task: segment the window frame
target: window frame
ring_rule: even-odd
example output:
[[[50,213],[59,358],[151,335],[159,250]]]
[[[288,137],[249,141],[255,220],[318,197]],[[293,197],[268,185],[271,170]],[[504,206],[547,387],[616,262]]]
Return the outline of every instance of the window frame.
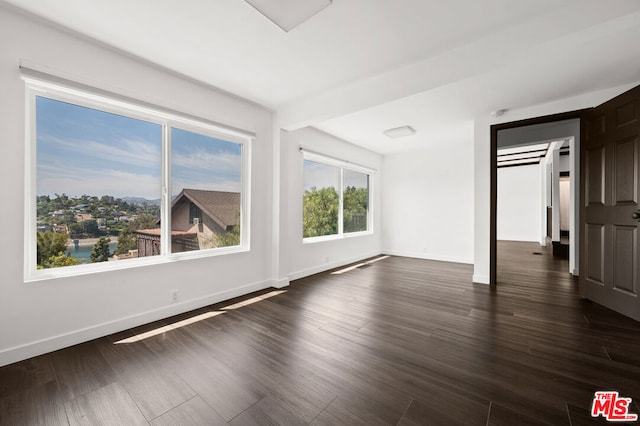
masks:
[[[374,169],[348,162],[348,161],[324,155],[300,148],[302,154],[302,166],[304,175],[304,161],[306,160],[339,168],[339,186],[338,190],[339,200],[338,223],[338,233],[329,235],[309,237],[302,237],[303,244],[337,240],[348,238],[370,235],[374,234],[373,215],[373,199],[374,177],[376,172]],[[367,229],[364,231],[348,232],[344,233],[344,170],[347,170],[368,175],[368,197],[367,220]],[[304,220],[304,212],[302,209],[302,220]],[[304,197],[304,186],[302,193]]]
[[[22,76],[25,84],[25,188],[24,209],[25,213],[24,230],[25,241],[24,248],[24,282],[30,282],[63,277],[82,275],[185,260],[217,256],[250,251],[250,210],[251,148],[254,136],[247,133],[216,125],[204,119],[166,110],[159,106],[150,106],[142,101],[137,102],[128,98],[123,99],[115,94],[105,94],[98,89],[93,90]],[[161,157],[160,207],[161,227],[161,255],[110,262],[102,262],[36,270],[37,245],[36,241],[37,205],[37,155],[36,100],[38,96],[79,106],[148,122],[162,126]],[[171,128],[176,128],[235,143],[241,146],[240,244],[236,246],[222,247],[175,253],[171,253]]]

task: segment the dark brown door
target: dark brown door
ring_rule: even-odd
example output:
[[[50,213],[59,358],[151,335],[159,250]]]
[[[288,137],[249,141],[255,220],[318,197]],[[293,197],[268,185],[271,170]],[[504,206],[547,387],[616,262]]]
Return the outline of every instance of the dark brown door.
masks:
[[[581,133],[581,168],[583,175],[581,186],[581,206],[580,293],[586,298],[640,321],[639,277],[640,257],[640,243],[638,234],[640,225],[639,199],[640,195],[639,169],[640,161],[640,90],[639,86],[585,113],[582,120]]]

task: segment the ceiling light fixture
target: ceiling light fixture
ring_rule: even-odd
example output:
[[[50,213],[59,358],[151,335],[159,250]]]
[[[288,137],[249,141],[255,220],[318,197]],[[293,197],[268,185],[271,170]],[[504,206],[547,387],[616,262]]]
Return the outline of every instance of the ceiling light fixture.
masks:
[[[411,136],[415,134],[417,132],[411,126],[405,125],[407,126],[403,126],[386,130],[382,132],[388,137],[393,138],[397,138]]]
[[[332,4],[332,0],[244,0],[249,4],[266,17],[286,32],[288,32],[330,5]]]

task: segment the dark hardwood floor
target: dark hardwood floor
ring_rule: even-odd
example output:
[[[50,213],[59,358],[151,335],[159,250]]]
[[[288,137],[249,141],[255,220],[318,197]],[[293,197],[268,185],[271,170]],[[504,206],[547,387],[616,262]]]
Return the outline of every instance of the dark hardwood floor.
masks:
[[[588,413],[595,390],[616,390],[634,400],[633,412],[640,413],[640,324],[578,297],[576,280],[567,273],[567,262],[552,258],[550,251],[533,244],[499,242],[498,287],[471,284],[472,266],[397,257],[390,257],[338,274],[324,273],[293,282],[287,290],[261,292],[0,368],[0,425],[42,424],[123,425],[251,425],[255,424],[408,425],[453,424],[506,425],[548,424],[574,426],[594,422]]]

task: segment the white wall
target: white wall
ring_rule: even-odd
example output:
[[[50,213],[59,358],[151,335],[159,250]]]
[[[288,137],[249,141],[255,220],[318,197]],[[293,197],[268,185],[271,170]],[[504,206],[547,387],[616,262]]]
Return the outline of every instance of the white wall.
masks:
[[[560,172],[571,172],[571,166],[570,155],[560,155],[559,148],[564,144],[560,143],[552,150],[552,180],[551,184],[552,208],[552,241],[559,242],[560,240],[561,230],[569,230],[569,223],[570,217],[576,206],[571,207],[567,214],[567,229],[562,229],[560,224],[561,222],[560,197]],[[579,128],[574,134],[570,135],[571,155],[577,155],[574,148],[575,144],[574,140],[579,140]],[[576,215],[575,219],[576,223],[579,221],[579,213],[576,209],[575,213]],[[578,173],[573,173],[575,180]],[[574,182],[573,185],[579,185],[579,182]],[[569,257],[574,258],[575,252]],[[569,192],[570,199],[574,198]],[[570,250],[573,252],[573,248]]]
[[[539,239],[539,243],[542,247],[547,245],[547,208],[551,206],[551,161],[551,154],[547,151],[547,155],[541,159],[540,166],[541,195],[540,206],[541,225]]]
[[[474,124],[474,179],[475,183],[474,198],[474,270],[473,281],[479,283],[489,283],[490,277],[490,125],[495,124],[542,116],[596,106],[607,100],[639,84],[635,83],[619,87],[588,93],[578,96],[559,100],[554,102],[513,110],[498,119],[493,119],[488,114],[476,117]]]
[[[383,251],[388,254],[467,263],[473,263],[473,196],[473,140],[462,140],[457,143],[444,146],[431,142],[428,148],[422,151],[389,155],[384,160],[383,213],[384,217],[383,240]]]
[[[381,189],[382,175],[382,156],[339,139],[313,128],[304,128],[291,132],[283,131],[281,135],[281,218],[285,223],[281,223],[280,268],[280,280],[292,280],[339,266],[381,253],[382,229]],[[371,176],[371,200],[373,219],[373,233],[368,235],[350,236],[326,241],[303,243],[302,231],[303,169],[303,153],[299,150],[300,146],[315,152],[355,163],[376,170]]]
[[[560,203],[559,194],[559,184],[561,165],[559,152],[557,149],[553,151],[552,174],[552,241],[559,242],[560,240],[560,211],[559,207]]]
[[[0,7],[0,115],[2,119],[2,134],[0,162],[0,179],[3,183],[3,204],[1,221],[3,225],[3,243],[0,247],[2,270],[0,281],[0,365],[96,337],[269,286],[271,282],[270,250],[271,246],[272,178],[271,113],[250,103],[186,80],[80,38]],[[25,90],[18,66],[21,58],[46,66],[78,81],[148,102],[254,132],[258,135],[253,144],[251,187],[251,251],[243,253],[27,283],[23,283],[25,195]],[[170,291],[176,287],[180,292],[180,303],[170,305]]]
[[[570,177],[561,177],[559,184],[560,218],[560,231],[570,231],[570,205],[571,201],[570,196]]]
[[[540,205],[542,197],[540,164],[514,167],[504,167],[498,169],[497,204],[497,240],[521,241],[540,242],[542,218]]]

